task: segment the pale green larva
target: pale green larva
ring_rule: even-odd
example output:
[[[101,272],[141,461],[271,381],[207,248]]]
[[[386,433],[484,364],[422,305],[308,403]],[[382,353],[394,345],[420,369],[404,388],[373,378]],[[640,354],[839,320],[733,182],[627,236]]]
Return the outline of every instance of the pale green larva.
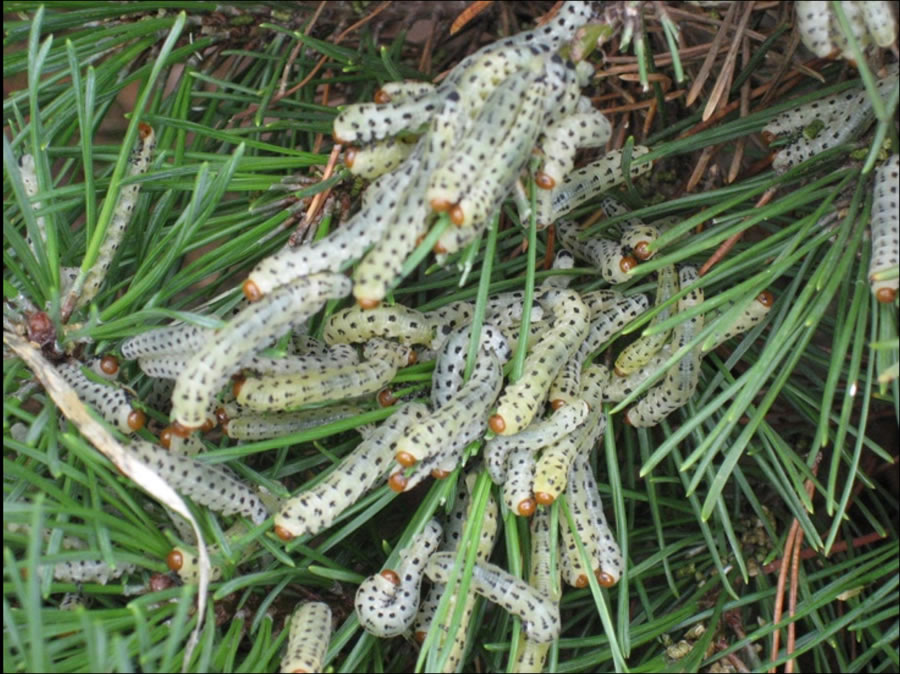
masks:
[[[890,47],[897,39],[897,20],[892,8],[892,3],[885,0],[867,0],[858,3],[862,13],[863,20],[876,45],[883,47]]]
[[[409,403],[399,408],[352,452],[345,457],[324,480],[310,489],[304,490],[283,503],[275,519],[275,532],[283,541],[306,534],[315,535],[329,526],[348,508],[381,480],[391,466],[396,441],[408,433],[412,426],[425,418],[428,408],[418,403]]]
[[[625,376],[633,373],[644,367],[669,338],[670,331],[665,331],[649,336],[642,336],[624,348],[615,362],[615,373],[619,376]],[[673,297],[678,290],[678,277],[673,265],[668,265],[659,269],[655,305],[657,308]],[[673,304],[656,314],[649,324],[651,327],[667,319],[674,314],[676,306]]]
[[[527,449],[534,453],[553,444],[570,433],[584,421],[589,411],[588,406],[582,403],[562,406],[546,419],[532,422],[526,429],[514,435],[495,436],[486,443],[484,452],[486,466],[494,483],[503,484],[506,479],[507,461],[511,451],[518,449]]]
[[[319,274],[299,279],[278,289],[263,300],[249,305],[235,316],[192,356],[177,379],[173,393],[173,419],[188,429],[201,426],[215,396],[231,375],[239,370],[243,361],[260,349],[268,346],[293,326],[319,311],[327,300],[341,298],[350,292],[350,282],[345,276],[338,274]]]
[[[565,489],[570,467],[576,456],[582,453],[589,454],[606,428],[606,416],[598,411],[588,418],[575,430],[552,445],[543,450],[535,468],[535,476],[532,487],[536,502],[541,505],[551,505]],[[581,404],[586,406],[587,402],[581,401]]]
[[[435,409],[442,407],[459,391],[463,384],[463,378],[471,332],[469,325],[450,332],[437,356],[432,377],[431,402]],[[492,325],[485,323],[482,327],[479,343],[482,348],[494,354],[501,365],[505,364],[513,354],[503,334]]]
[[[511,449],[506,458],[506,465],[505,478],[502,484],[502,495],[504,503],[510,511],[517,515],[527,517],[532,515],[537,506],[532,489],[536,460],[534,451],[529,447],[517,447]]]
[[[829,55],[835,49],[832,39],[830,24],[831,20],[831,12],[827,1],[805,1],[799,0],[795,4],[797,16],[797,27],[803,44],[819,58],[823,58]]]
[[[388,138],[368,145],[348,148],[344,154],[344,162],[353,174],[367,180],[373,180],[397,168],[414,151],[415,143],[405,142],[395,138]]]
[[[435,85],[429,82],[417,80],[403,80],[383,84],[375,93],[373,98],[376,103],[383,104],[391,102],[398,103],[412,100],[416,100],[435,91]]]
[[[190,357],[188,352],[173,354],[164,354],[145,356],[138,358],[138,364],[142,372],[151,377],[163,379],[176,380],[185,369]]]
[[[403,467],[409,467],[422,460],[439,453],[441,446],[459,435],[474,422],[482,423],[482,430],[486,427],[487,415],[497,396],[502,384],[502,371],[499,361],[493,353],[479,348],[471,378],[437,410],[410,431],[408,435],[397,442],[395,458]]]
[[[900,260],[900,209],[898,205],[898,186],[900,178],[898,174],[898,155],[894,154],[877,169],[875,173],[871,219],[872,256],[868,270],[872,291],[879,302],[892,303],[896,297],[900,283],[898,278],[876,280],[872,275],[897,267]]]
[[[630,217],[620,224],[621,233],[620,242],[626,249],[631,251],[639,260],[647,260],[652,258],[655,253],[648,249],[649,245],[659,237],[660,233],[657,227],[645,224],[640,218]],[[599,202],[602,209],[608,218],[630,212],[622,204],[612,197],[607,196]]]
[[[625,251],[623,246],[619,242],[597,237],[583,241],[578,238],[580,231],[579,225],[575,222],[562,220],[557,223],[556,228],[561,242],[579,258],[598,268],[605,280],[612,284],[622,283],[627,281],[630,277],[628,272],[637,265],[637,260]]]
[[[436,520],[431,520],[425,526],[424,530],[412,540],[410,546],[399,553],[401,560],[396,570],[387,569],[366,579],[358,588],[354,603],[358,619],[365,630],[374,636],[387,638],[400,635],[413,625],[420,598],[420,589],[426,563],[438,547],[442,530]]]
[[[551,321],[541,320],[530,324],[528,333],[525,338],[527,343],[527,348],[532,349],[549,330],[553,326]],[[518,325],[514,327],[504,327],[500,328],[510,347],[514,351],[517,347],[521,334],[521,327]]]
[[[58,371],[65,381],[71,386],[82,401],[97,409],[104,420],[113,425],[123,433],[128,434],[139,430],[145,425],[146,417],[144,413],[133,406],[133,397],[123,389],[110,383],[103,383],[95,381],[87,377],[81,368],[81,364],[77,362],[72,362],[61,365]]]
[[[260,524],[268,518],[269,514],[261,499],[247,486],[235,478],[232,473],[221,466],[201,462],[188,456],[173,454],[161,447],[142,441],[135,441],[126,446],[134,456],[160,475],[172,488],[199,504],[226,515],[241,514],[256,524]]]
[[[342,112],[335,118],[333,128],[335,139],[342,144],[361,144],[381,140],[405,131],[415,132],[428,123],[439,104],[439,98],[434,92],[426,91],[419,96],[406,98],[397,102],[391,100],[384,103],[360,103],[346,106]]]
[[[355,364],[359,362],[359,355],[354,347],[349,344],[336,344],[329,348],[314,354],[300,355],[289,355],[279,358],[254,355],[241,361],[242,370],[262,375],[293,374],[300,374],[312,372],[324,372],[339,367]]]
[[[474,313],[474,307],[470,302],[462,301],[457,301],[425,313],[425,317],[432,329],[433,337],[430,347],[435,350],[439,349],[450,333],[455,329],[470,322]]]
[[[530,528],[531,534],[531,556],[529,582],[540,594],[557,603],[561,597],[561,589],[559,581],[559,573],[554,577],[551,570],[551,563],[552,549],[555,545],[557,538],[551,530],[551,512],[549,508],[538,508],[531,520]]]
[[[121,187],[115,207],[96,261],[87,276],[77,306],[84,306],[96,296],[111,264],[116,251],[122,242],[127,226],[130,221],[140,190],[140,183],[130,183]],[[152,154],[155,144],[155,135],[152,127],[142,122],[139,125],[139,143],[130,156],[126,179],[145,173],[149,167]]]
[[[539,226],[545,227],[557,221],[594,197],[624,182],[625,178],[621,168],[622,160],[622,150],[613,150],[600,159],[567,175],[561,184],[550,190],[538,190],[537,216]],[[630,168],[630,176],[634,178],[647,172],[652,168],[652,163],[647,162],[638,165],[632,164]],[[649,152],[649,148],[642,146],[634,146],[632,153],[632,161]]]
[[[203,347],[215,332],[214,328],[207,328],[191,324],[183,323],[154,329],[135,336],[128,339],[121,345],[120,350],[123,357],[129,360],[137,359],[141,357],[156,356],[167,354],[189,354]]]
[[[576,151],[581,148],[601,147],[610,139],[612,129],[609,120],[599,111],[591,109],[589,99],[587,103],[588,110],[576,112],[557,121],[547,127],[537,145],[545,158],[539,173],[543,182],[538,185],[546,190],[562,184],[564,178],[573,168]]]
[[[588,331],[589,312],[577,293],[567,289],[546,291],[539,299],[544,308],[553,311],[555,318],[552,325],[526,357],[521,378],[506,387],[500,399],[496,413],[491,419],[491,429],[499,435],[511,435],[522,431],[531,423],[547,396],[551,383],[564,364],[577,350]]]
[[[730,339],[749,330],[765,318],[774,303],[774,296],[768,291],[763,291],[752,300],[746,308],[737,318],[716,340],[708,349],[702,349],[706,351],[711,351]],[[724,313],[731,307],[729,306],[720,313]]]
[[[475,564],[472,576],[470,589],[502,607],[522,620],[524,630],[528,639],[537,643],[548,643],[557,638],[561,628],[558,604],[541,595],[537,590],[498,566],[485,562]],[[454,565],[454,553],[436,552],[428,561],[425,572],[432,581],[446,583]]]
[[[346,419],[363,413],[363,409],[358,406],[349,404],[338,404],[309,410],[276,414],[246,414],[228,419],[224,426],[225,431],[229,438],[247,441],[255,441],[283,436]]]
[[[397,340],[405,344],[416,344],[429,345],[432,340],[432,327],[428,319],[422,312],[400,305],[393,305],[364,310],[359,307],[350,307],[337,311],[328,318],[324,325],[323,336],[326,343],[330,345],[338,344],[363,343],[374,337],[378,337]]]
[[[323,671],[323,664],[332,631],[332,612],[327,603],[310,601],[301,603],[290,620],[288,642],[280,666],[281,672],[294,673],[311,673]]]
[[[462,463],[464,451],[471,443],[481,438],[484,434],[486,425],[483,419],[476,418],[468,423],[465,423],[439,446],[437,452],[417,462],[408,475],[404,472],[395,472],[388,481],[389,486],[394,490],[400,492],[410,491],[423,481],[429,477],[440,479],[446,478]]]
[[[301,374],[249,377],[235,386],[236,399],[239,404],[257,412],[278,411],[295,408],[303,405],[364,395],[376,392],[388,383],[409,360],[409,349],[374,337],[364,348],[365,362],[337,367],[323,372],[310,372]]]
[[[588,308],[591,314],[592,320],[596,318],[598,314],[624,298],[621,292],[610,289],[600,289],[587,292],[581,294],[582,300]]]
[[[182,546],[176,546],[168,553],[166,560],[168,567],[177,574],[184,584],[195,584],[199,583],[200,569],[199,557],[194,550]],[[235,539],[247,533],[248,529],[242,521],[239,521],[224,532],[226,538]],[[209,579],[211,583],[222,579],[225,566],[221,563],[216,563],[211,560]],[[218,545],[210,546],[208,551],[211,558],[221,556],[221,551]]]
[[[105,585],[111,580],[115,580],[127,574],[134,572],[137,568],[134,564],[121,562],[117,563],[114,569],[108,563],[100,560],[79,560],[56,563],[53,567],[53,578],[58,581],[74,583],[97,583]]]

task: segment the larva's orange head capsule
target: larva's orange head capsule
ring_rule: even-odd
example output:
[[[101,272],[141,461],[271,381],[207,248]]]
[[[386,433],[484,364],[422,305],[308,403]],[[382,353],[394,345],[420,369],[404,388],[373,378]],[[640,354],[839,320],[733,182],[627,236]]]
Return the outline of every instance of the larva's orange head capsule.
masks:
[[[232,393],[236,399],[239,395],[245,380],[244,378],[239,378],[234,381],[232,388]]]
[[[649,250],[649,242],[645,241],[639,241],[634,245],[633,249],[635,256],[641,260],[646,260],[650,258],[652,254]]]
[[[433,248],[433,252],[437,254],[447,254],[447,249],[439,242],[435,244]]]
[[[183,426],[179,421],[174,421],[171,426],[172,432],[176,435],[180,437],[185,438],[189,437],[196,428],[192,427]]]
[[[135,409],[134,408],[128,416],[127,421],[128,427],[134,432],[136,432],[142,428],[143,428],[146,422],[146,416],[143,411]]]
[[[247,278],[242,285],[242,291],[247,300],[251,302],[255,302],[259,300],[263,297],[263,293],[253,281]]]
[[[896,289],[888,287],[882,287],[877,290],[875,294],[876,300],[881,303],[888,304],[893,303],[896,297],[897,293]]]
[[[374,94],[373,99],[375,103],[380,104],[385,104],[391,102],[391,98],[389,94],[382,89],[378,89]]]
[[[417,461],[416,457],[409,453],[405,451],[399,451],[395,456],[395,460],[401,465],[407,468],[411,467],[415,465]]]
[[[452,472],[436,468],[431,471],[431,476],[436,479],[440,480],[442,479],[446,479]]]
[[[279,525],[274,525],[274,531],[277,537],[283,541],[288,542],[292,540],[294,536],[290,531],[283,527]]]
[[[552,190],[556,184],[554,179],[550,176],[542,171],[538,171],[535,175],[535,184],[540,188],[546,190]]]
[[[386,388],[380,391],[377,395],[377,399],[378,403],[381,407],[388,407],[393,405],[397,402],[397,398],[394,397],[390,389]]]
[[[489,422],[489,426],[492,431],[497,434],[502,434],[506,427],[505,421],[501,415],[495,414],[490,417]]]
[[[454,205],[447,200],[443,199],[433,199],[430,201],[430,205],[433,211],[438,212],[445,212],[449,210]]]
[[[394,585],[400,585],[400,579],[397,573],[390,569],[386,569],[382,571],[381,570],[380,575]]]
[[[763,291],[757,296],[756,300],[761,304],[766,307],[771,307],[774,303],[774,295],[769,291]]]
[[[465,221],[465,215],[461,207],[457,204],[452,206],[450,210],[450,219],[453,224],[457,226],[462,226]]]
[[[100,362],[100,368],[103,373],[112,376],[116,375],[119,369],[119,363],[117,358],[112,355],[104,355]]]
[[[553,410],[557,410],[566,405],[566,401],[562,399],[556,399],[551,401],[551,406]]]
[[[536,508],[535,500],[531,499],[524,499],[519,503],[517,507],[517,511],[519,515],[524,517],[528,517],[532,516]]]
[[[627,255],[622,257],[619,264],[621,271],[625,273],[629,272],[637,266],[638,264],[637,260],[631,255]]]
[[[380,300],[368,298],[357,298],[357,301],[360,307],[365,310],[369,310],[377,308],[380,304]]]
[[[608,573],[601,570],[598,570],[595,574],[598,582],[602,587],[606,588],[610,588],[614,586],[617,582],[616,578],[612,575]]]
[[[141,139],[145,139],[153,133],[153,129],[150,125],[140,121],[139,126],[139,134]]]
[[[389,479],[388,482],[389,487],[394,491],[401,494],[405,489],[409,479],[400,471],[399,471],[392,474]]]
[[[350,146],[345,150],[344,155],[344,163],[348,168],[352,168],[353,164],[355,161],[359,151],[355,146]]]
[[[168,554],[166,559],[168,567],[173,571],[178,571],[182,568],[184,561],[182,553],[177,548],[173,548]]]
[[[584,588],[588,586],[589,582],[587,576],[584,574],[580,574],[576,579],[574,584],[576,588]]]
[[[172,437],[174,433],[172,426],[168,426],[161,431],[159,437],[160,444],[166,449],[170,449]]]
[[[212,416],[206,419],[200,428],[201,432],[207,433],[211,431],[216,426],[218,422],[218,417]]]
[[[535,492],[535,499],[539,505],[549,506],[552,505],[556,498],[551,494],[546,492]]]

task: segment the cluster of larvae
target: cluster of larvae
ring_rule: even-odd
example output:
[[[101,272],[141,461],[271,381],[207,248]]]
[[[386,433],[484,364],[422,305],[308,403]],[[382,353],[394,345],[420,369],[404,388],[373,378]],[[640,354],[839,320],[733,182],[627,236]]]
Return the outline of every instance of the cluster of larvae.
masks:
[[[845,32],[842,28],[830,2],[820,1],[799,1],[795,3],[797,18],[797,29],[804,45],[818,57],[823,58],[839,54],[846,59],[853,59],[854,55]],[[874,43],[879,47],[889,47],[897,41],[897,21],[892,3],[885,0],[867,0],[859,1],[843,0],[839,3],[849,24],[851,33],[862,50]]]

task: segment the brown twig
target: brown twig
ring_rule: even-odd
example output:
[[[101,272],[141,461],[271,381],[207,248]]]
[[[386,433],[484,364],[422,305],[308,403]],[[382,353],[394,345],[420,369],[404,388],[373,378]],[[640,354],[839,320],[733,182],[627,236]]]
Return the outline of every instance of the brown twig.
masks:
[[[305,223],[310,224],[316,216],[322,204],[331,192],[331,187],[321,192],[316,194],[313,198],[305,217]],[[341,151],[341,144],[334,144],[322,177],[322,181],[329,179],[332,175]]]
[[[452,23],[449,30],[451,36],[456,34],[466,25],[491,5],[494,0],[477,0],[466,7],[457,17]]]
[[[739,3],[732,3],[729,7],[723,22],[713,40],[711,47],[707,53],[699,71],[687,95],[686,104],[690,107],[700,95],[703,87],[711,72],[728,30],[729,25],[733,20]]]
[[[712,116],[721,101],[727,101],[727,91],[733,78],[737,55],[747,24],[752,13],[754,4],[752,0],[742,4],[744,11],[724,62],[721,67],[715,84],[703,112],[702,119],[705,120]]]

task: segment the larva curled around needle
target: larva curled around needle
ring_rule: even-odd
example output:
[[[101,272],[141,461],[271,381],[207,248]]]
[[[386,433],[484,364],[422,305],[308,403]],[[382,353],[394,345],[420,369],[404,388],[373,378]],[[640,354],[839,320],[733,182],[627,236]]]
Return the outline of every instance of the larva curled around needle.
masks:
[[[323,371],[297,374],[248,377],[234,386],[234,392],[238,403],[253,411],[260,412],[282,411],[299,407],[303,405],[370,394],[384,387],[409,360],[410,349],[378,338],[372,338],[363,349],[365,361],[357,364],[346,365]]]
[[[116,251],[122,242],[127,226],[131,219],[140,190],[140,183],[132,182],[121,187],[108,228],[95,263],[88,273],[77,306],[85,306],[96,296],[111,264]],[[149,167],[153,150],[155,146],[155,133],[149,125],[142,122],[139,125],[139,138],[138,145],[131,154],[125,178],[129,179],[146,172]]]
[[[535,417],[540,406],[545,400],[553,380],[566,361],[576,352],[588,329],[589,312],[577,293],[567,289],[556,289],[545,292],[539,299],[546,310],[551,310],[555,317],[552,327],[543,335],[537,345],[529,351],[524,364],[522,377],[506,387],[499,401],[496,414],[491,417],[491,429],[499,435],[512,435],[525,429]]]
[[[126,447],[136,458],[156,472],[176,490],[194,501],[224,515],[241,514],[256,524],[260,524],[268,518],[268,511],[262,501],[250,488],[239,481],[233,474],[222,467],[202,462],[185,455],[173,454],[163,448],[144,441],[134,441]]]
[[[269,345],[293,326],[302,322],[321,308],[327,300],[342,298],[350,292],[350,282],[344,275],[326,273],[301,278],[273,292],[262,301],[249,305],[235,316],[192,356],[177,379],[173,393],[173,419],[188,430],[201,426],[216,394],[246,358],[256,351]]]
[[[572,251],[575,255],[598,269],[605,280],[612,284],[623,283],[629,279],[629,272],[637,266],[637,260],[630,254],[626,253],[624,248],[619,242],[599,237],[583,241],[578,238],[580,234],[580,228],[576,222],[562,220],[556,223],[557,232],[563,245]]]
[[[561,630],[558,605],[542,595],[534,588],[496,565],[481,561],[474,566],[470,589],[502,607],[522,620],[524,629],[528,639],[537,643],[547,643],[557,638]],[[426,573],[433,582],[447,583],[454,566],[454,553],[436,552],[427,562]]]
[[[898,202],[898,187],[900,176],[898,169],[898,155],[894,154],[875,171],[873,198],[870,223],[872,244],[872,254],[868,272],[872,291],[878,301],[884,303],[892,303],[896,298],[900,282],[897,278],[878,280],[874,275],[892,269],[896,269],[900,260],[900,206]]]
[[[387,638],[400,635],[413,625],[420,599],[419,594],[427,560],[437,550],[443,528],[434,520],[430,520],[421,533],[414,538],[409,546],[400,553],[400,562],[395,570],[387,569],[366,579],[358,588],[354,603],[358,619],[365,630],[376,637]]]
[[[103,383],[92,380],[82,371],[80,362],[72,362],[61,365],[58,369],[59,373],[74,390],[83,401],[98,410],[103,418],[123,433],[128,434],[140,430],[146,422],[146,414],[133,406],[133,396],[121,388],[110,383]]]
[[[419,403],[410,403],[401,407],[394,413],[353,451],[345,457],[325,479],[314,487],[302,491],[283,503],[275,519],[275,532],[283,541],[306,534],[315,535],[329,526],[364,494],[382,479],[391,465],[394,445],[398,439],[408,433],[411,426],[423,419],[427,413],[427,408]]]
[[[626,376],[635,372],[645,366],[655,354],[659,351],[669,338],[671,331],[664,331],[648,336],[642,336],[624,348],[615,362],[615,373],[619,376]],[[659,307],[672,298],[678,290],[678,277],[674,265],[667,265],[659,269],[658,273],[657,288],[655,306]],[[674,315],[676,307],[673,303],[661,310],[654,316],[649,325],[650,328]]]
[[[280,666],[281,672],[292,673],[311,673],[323,671],[323,664],[332,631],[332,611],[326,602],[302,602],[292,616],[290,621],[288,642]]]
[[[328,318],[324,325],[323,336],[326,343],[330,345],[338,344],[363,343],[374,337],[397,340],[405,344],[416,344],[429,345],[432,340],[432,327],[424,313],[401,305],[393,305],[364,310],[356,306],[350,307],[337,311]]]

